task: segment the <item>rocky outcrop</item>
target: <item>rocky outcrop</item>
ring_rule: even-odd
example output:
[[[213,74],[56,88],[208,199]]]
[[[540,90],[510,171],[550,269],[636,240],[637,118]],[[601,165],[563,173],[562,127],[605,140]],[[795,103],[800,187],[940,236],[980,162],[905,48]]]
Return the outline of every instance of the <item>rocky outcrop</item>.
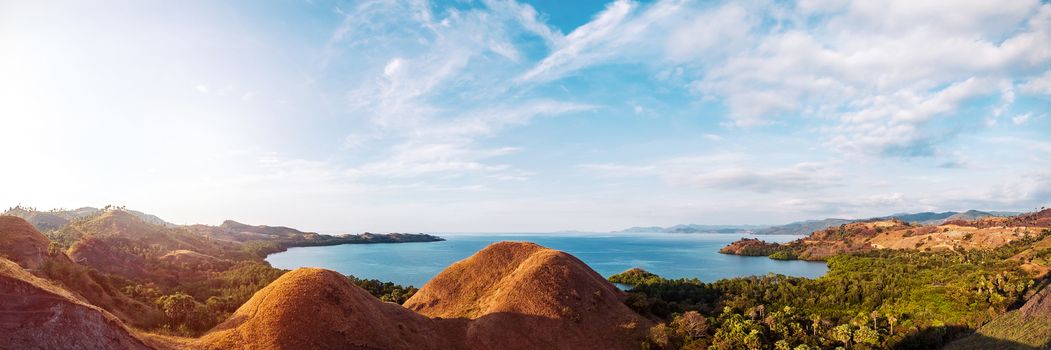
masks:
[[[769,243],[758,239],[750,238],[742,238],[719,250],[719,253],[748,256],[766,256],[776,251],[780,248],[780,245],[776,243]]]

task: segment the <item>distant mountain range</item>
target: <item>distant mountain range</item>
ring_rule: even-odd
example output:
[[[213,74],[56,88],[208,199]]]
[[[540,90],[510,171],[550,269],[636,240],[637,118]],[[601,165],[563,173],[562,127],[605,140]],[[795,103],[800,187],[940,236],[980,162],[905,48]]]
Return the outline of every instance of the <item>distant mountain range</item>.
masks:
[[[952,211],[942,212],[900,213],[880,217],[857,219],[828,218],[820,220],[812,220],[793,222],[788,224],[771,226],[757,225],[706,225],[688,224],[665,227],[654,226],[644,227],[635,227],[613,232],[622,233],[748,233],[760,235],[778,234],[795,235],[804,235],[827,228],[860,221],[879,219],[896,219],[906,222],[925,225],[938,225],[948,221],[961,220],[974,220],[979,218],[996,216],[998,217],[1018,215],[1018,212],[968,210],[964,212],[956,212]]]
[[[748,233],[769,227],[761,225],[709,225],[683,224],[667,227],[652,226],[644,227],[634,227],[614,232],[621,233],[714,233]]]

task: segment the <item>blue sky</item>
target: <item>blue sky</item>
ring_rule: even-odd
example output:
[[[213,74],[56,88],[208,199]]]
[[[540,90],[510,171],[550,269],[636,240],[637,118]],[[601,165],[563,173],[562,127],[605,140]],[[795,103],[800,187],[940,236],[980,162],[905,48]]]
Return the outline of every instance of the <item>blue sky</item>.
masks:
[[[1051,203],[1051,5],[1037,1],[642,1],[413,1],[105,1],[106,5],[71,1],[4,1],[0,8],[0,147],[6,150],[0,202],[48,208],[120,203],[180,223],[211,223],[230,218],[250,223],[287,225],[320,232],[377,231],[499,231],[612,230],[634,225],[713,224],[769,224],[823,217],[858,217],[928,210],[1030,210]]]

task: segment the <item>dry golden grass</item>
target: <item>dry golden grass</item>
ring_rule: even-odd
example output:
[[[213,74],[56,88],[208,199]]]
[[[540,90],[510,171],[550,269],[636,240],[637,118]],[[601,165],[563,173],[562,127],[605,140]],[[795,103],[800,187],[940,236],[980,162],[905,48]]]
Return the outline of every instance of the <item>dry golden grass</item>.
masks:
[[[576,349],[633,349],[649,322],[626,307],[621,300],[624,295],[608,282],[577,259],[567,254],[528,243],[503,242],[495,244],[450,267],[429,283],[404,306],[381,302],[337,273],[327,270],[303,268],[286,274],[259,292],[224,323],[200,339],[196,346],[217,349]]]
[[[566,253],[523,242],[502,242],[493,244],[472,256],[449,267],[429,282],[405,303],[405,307],[431,317],[471,319],[470,345],[474,348],[596,348],[612,349],[632,347],[650,323],[628,308],[622,301],[623,293],[576,258]]]

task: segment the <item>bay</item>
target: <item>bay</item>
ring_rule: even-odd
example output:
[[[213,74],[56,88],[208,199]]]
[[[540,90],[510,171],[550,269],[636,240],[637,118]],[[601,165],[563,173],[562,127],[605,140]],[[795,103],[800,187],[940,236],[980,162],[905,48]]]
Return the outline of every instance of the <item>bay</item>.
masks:
[[[376,279],[404,285],[421,286],[448,266],[475,253],[491,243],[501,241],[528,241],[572,254],[606,277],[634,267],[639,267],[667,278],[698,278],[708,283],[719,279],[772,273],[811,278],[822,276],[827,270],[825,263],[816,262],[771,260],[765,257],[745,257],[718,253],[719,249],[742,237],[756,237],[767,241],[784,242],[797,239],[802,236],[782,235],[770,235],[756,236],[735,234],[677,233],[481,233],[439,233],[446,241],[432,242],[383,244],[352,244],[317,247],[298,247],[270,255],[267,260],[274,268],[293,269],[300,267],[319,267],[362,278]]]

